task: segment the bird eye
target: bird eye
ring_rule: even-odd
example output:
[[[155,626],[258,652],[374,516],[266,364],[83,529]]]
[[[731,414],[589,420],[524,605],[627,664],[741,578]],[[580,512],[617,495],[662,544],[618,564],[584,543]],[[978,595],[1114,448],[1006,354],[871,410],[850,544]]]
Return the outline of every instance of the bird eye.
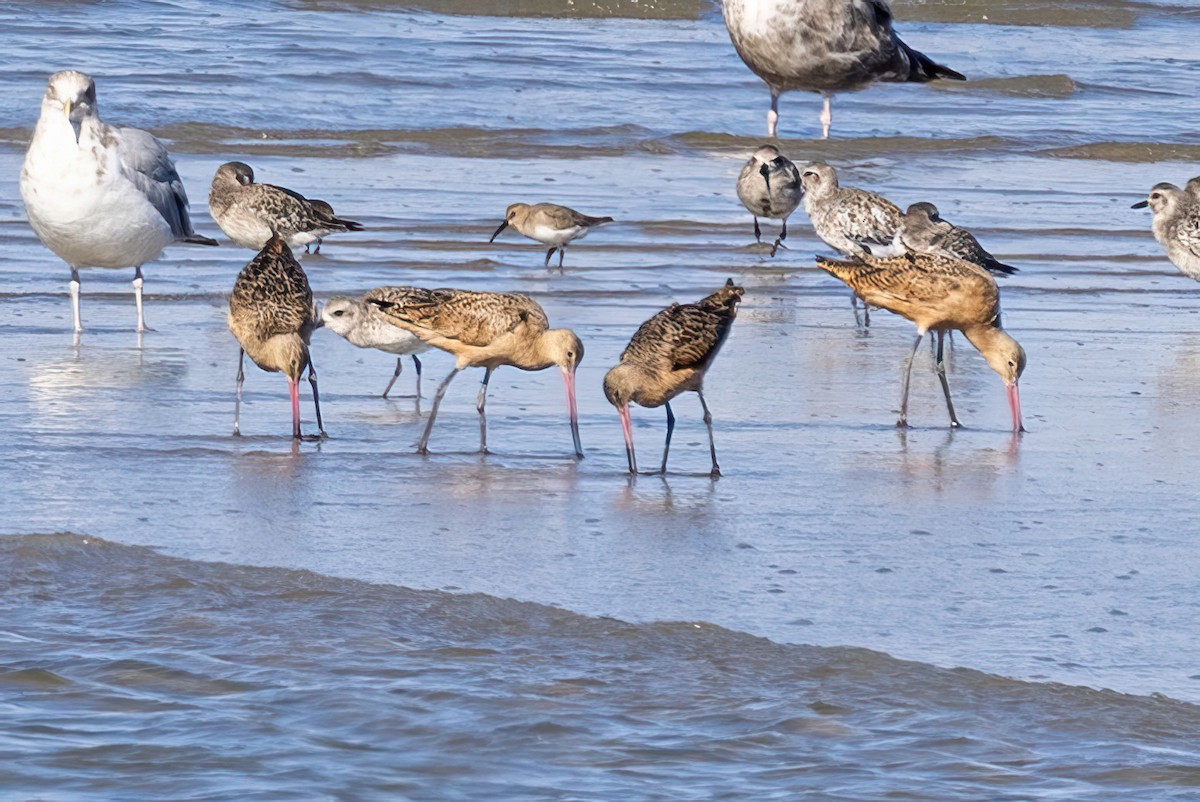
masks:
[[[336,317],[340,317],[345,314],[344,310],[338,310],[334,312],[333,311],[332,315]]]
[[[1015,367],[1016,365],[1016,363],[1010,360],[1008,363],[1010,367]]]
[[[569,359],[574,359],[575,355],[574,352],[569,351],[568,350],[567,355]]]

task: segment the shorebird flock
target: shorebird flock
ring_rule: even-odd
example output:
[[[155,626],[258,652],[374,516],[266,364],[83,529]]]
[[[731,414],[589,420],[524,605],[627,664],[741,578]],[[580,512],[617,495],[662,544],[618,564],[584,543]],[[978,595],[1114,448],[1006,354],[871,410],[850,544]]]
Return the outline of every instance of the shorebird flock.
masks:
[[[421,398],[422,353],[435,348],[453,355],[455,367],[438,386],[417,451],[425,455],[446,388],[462,369],[484,369],[477,401],[481,453],[487,453],[486,393],[494,370],[505,365],[532,372],[558,366],[563,376],[574,455],[582,458],[574,374],[584,355],[584,344],[570,328],[552,328],[543,307],[525,294],[379,286],[356,298],[336,296],[319,307],[294,248],[318,249],[328,236],[365,230],[361,223],[340,216],[327,202],[256,180],[251,166],[234,160],[218,167],[211,184],[208,209],[220,229],[234,244],[257,252],[238,274],[229,298],[227,325],[240,346],[233,431],[239,435],[245,355],[264,371],[282,373],[289,382],[293,438],[301,439],[300,382],[308,373],[318,432],[307,437],[326,437],[310,343],[315,329],[325,326],[354,345],[395,355],[395,370],[381,395],[389,397],[408,357],[415,367],[415,397]],[[877,193],[840,184],[836,168],[822,161],[796,165],[774,144],[764,144],[751,154],[736,179],[736,195],[753,218],[755,240],[767,248],[759,220],[780,222],[769,256],[786,247],[788,218],[802,205],[818,238],[841,255],[837,258],[817,257],[815,265],[850,288],[857,324],[868,326],[871,306],[898,314],[917,326],[913,355],[929,333],[951,427],[959,427],[943,361],[945,336],[959,330],[1006,385],[1013,432],[1023,432],[1018,382],[1026,364],[1025,350],[1002,328],[999,277],[1018,271],[990,254],[970,232],[943,219],[933,203],[921,201],[903,210]],[[80,268],[132,268],[138,332],[145,332],[142,267],[174,242],[216,247],[218,241],[195,233],[183,184],[164,145],[146,131],[101,122],[95,82],[86,74],[69,69],[50,76],[20,177],[20,189],[31,226],[43,244],[68,264],[74,332],[80,333]],[[965,77],[910,47],[895,34],[887,0],[725,0],[722,13],[738,56],[771,90],[767,136],[776,137],[780,94],[798,89],[822,95],[821,136],[830,136],[832,94],[863,89],[876,81],[918,82]],[[683,392],[697,392],[708,432],[713,476],[720,475],[711,414],[704,396],[704,377],[732,330],[745,290],[731,280],[695,303],[674,303],[641,325],[602,385],[621,422],[630,474],[638,474],[629,404],[666,409],[666,434],[659,473],[666,472],[675,419],[670,402]],[[1200,281],[1200,183],[1198,176],[1183,188],[1160,182],[1133,208],[1150,207],[1154,235],[1181,272]],[[512,203],[489,242],[510,227],[547,247],[543,267],[564,272],[565,248],[614,218],[589,215],[551,203]],[[911,355],[903,377],[898,426],[907,426]]]

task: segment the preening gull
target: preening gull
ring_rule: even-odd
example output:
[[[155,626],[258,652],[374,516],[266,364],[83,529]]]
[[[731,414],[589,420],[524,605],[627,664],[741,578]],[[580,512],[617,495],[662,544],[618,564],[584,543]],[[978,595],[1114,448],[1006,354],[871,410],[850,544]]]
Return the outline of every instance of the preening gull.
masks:
[[[734,47],[745,64],[766,83],[772,96],[768,119],[768,136],[777,136],[778,100],[782,92],[798,90],[820,93],[823,97],[822,138],[828,138],[831,122],[831,97],[835,92],[861,90],[873,82],[926,82],[939,78],[966,80],[962,74],[939,64],[909,46],[893,31],[891,10],[887,0],[723,0],[723,16]]]
[[[292,248],[317,243],[318,250],[322,238],[332,233],[363,230],[363,226],[355,221],[338,218],[327,202],[308,198],[289,189],[268,184],[255,183],[253,169],[243,162],[230,162],[220,166],[214,175],[209,196],[210,212],[222,231],[239,245],[259,251],[275,232]]]
[[[81,331],[79,267],[135,268],[134,286],[139,332],[146,331],[142,303],[142,264],[157,258],[168,244],[179,242],[216,246],[217,241],[195,234],[190,221],[186,192],[164,145],[152,135],[140,129],[110,126],[99,119],[94,81],[84,73],[68,69],[51,75],[41,106],[41,112],[21,171],[20,190],[32,228],[43,243],[71,267],[70,289],[75,332]]]

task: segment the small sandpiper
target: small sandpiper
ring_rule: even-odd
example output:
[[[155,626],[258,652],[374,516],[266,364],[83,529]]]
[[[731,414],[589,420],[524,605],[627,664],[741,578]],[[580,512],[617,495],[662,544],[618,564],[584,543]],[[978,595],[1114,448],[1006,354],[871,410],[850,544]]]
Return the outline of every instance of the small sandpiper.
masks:
[[[741,170],[736,185],[737,195],[745,207],[754,217],[754,232],[757,241],[761,243],[761,232],[758,217],[782,220],[782,229],[771,250],[773,257],[787,236],[787,219],[801,202],[803,191],[799,172],[795,164],[772,145],[763,145],[754,153]]]
[[[382,394],[386,399],[402,371],[404,355],[411,356],[416,372],[416,399],[421,397],[422,364],[417,354],[429,350],[430,346],[414,334],[391,323],[377,307],[367,304],[359,298],[335,297],[326,302],[322,309],[323,325],[359,348],[372,348],[397,356],[394,374]]]
[[[545,203],[534,204],[514,203],[507,207],[505,218],[489,240],[491,242],[510,225],[526,237],[550,246],[543,265],[549,267],[552,256],[557,249],[559,256],[558,268],[562,273],[565,246],[575,240],[584,238],[592,228],[601,224],[613,222],[612,216],[596,217],[585,215],[567,207]]]
[[[862,242],[864,246],[874,257],[885,258],[913,253],[957,259],[980,266],[995,275],[1011,275],[1019,270],[1015,267],[1002,263],[982,247],[971,232],[944,220],[933,203],[919,202],[909,206],[893,239],[887,243]]]
[[[1147,199],[1134,204],[1131,208],[1144,208],[1148,206],[1153,212],[1152,230],[1156,239],[1164,248],[1170,261],[1184,274],[1200,282],[1200,204],[1192,193],[1169,183],[1159,183],[1153,187]],[[1188,183],[1188,188],[1200,190],[1200,181],[1194,179]]]

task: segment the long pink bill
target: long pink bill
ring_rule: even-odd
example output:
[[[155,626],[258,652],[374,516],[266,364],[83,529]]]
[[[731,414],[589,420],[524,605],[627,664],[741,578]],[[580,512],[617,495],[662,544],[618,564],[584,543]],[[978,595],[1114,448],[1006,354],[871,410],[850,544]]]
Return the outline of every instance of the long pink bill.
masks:
[[[569,412],[570,424],[576,458],[584,458],[581,443],[576,399],[575,378],[574,371],[563,369],[563,374]]]
[[[1013,432],[1025,432],[1022,421],[1019,389],[1017,383],[1006,386],[1008,399],[1012,418]]]
[[[628,464],[630,475],[637,475],[637,467],[633,441],[630,412],[628,404],[626,404],[617,408],[620,419],[626,446]]]
[[[293,429],[293,439],[301,439],[300,417],[299,396],[299,379],[288,378],[292,411]]]

